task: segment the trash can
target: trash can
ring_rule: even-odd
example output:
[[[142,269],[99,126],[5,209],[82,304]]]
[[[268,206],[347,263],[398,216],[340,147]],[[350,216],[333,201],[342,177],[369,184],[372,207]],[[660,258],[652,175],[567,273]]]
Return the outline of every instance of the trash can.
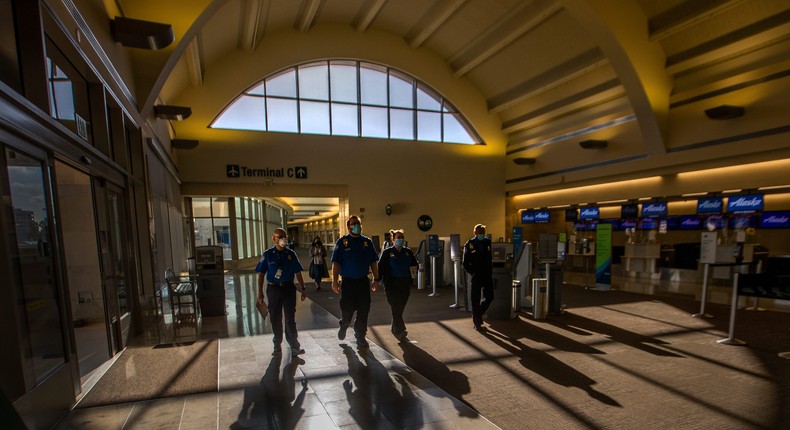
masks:
[[[513,305],[512,301],[513,287],[512,271],[510,268],[498,267],[494,267],[492,275],[494,286],[494,298],[487,311],[486,314],[489,319],[511,319],[513,316]]]
[[[418,263],[419,265],[417,277],[417,290],[421,290],[425,288],[425,271],[423,263]]]
[[[535,320],[545,319],[548,312],[548,302],[547,298],[548,280],[545,278],[537,278],[532,280],[532,300],[533,310],[532,315]]]
[[[199,302],[202,316],[226,316],[226,306],[223,251],[221,246],[200,246],[195,248],[195,254],[196,271],[199,283],[198,294]]]

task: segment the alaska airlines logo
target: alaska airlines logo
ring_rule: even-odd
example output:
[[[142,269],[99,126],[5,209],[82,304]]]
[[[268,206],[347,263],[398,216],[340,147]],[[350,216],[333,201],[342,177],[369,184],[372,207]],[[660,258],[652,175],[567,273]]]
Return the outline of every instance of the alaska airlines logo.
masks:
[[[539,212],[536,212],[534,216],[535,222],[549,222],[550,217],[550,213],[547,211],[543,211]]]
[[[580,216],[583,218],[594,218],[599,216],[599,211],[597,207],[592,207],[594,208],[582,208],[580,211]]]
[[[698,201],[698,212],[703,213],[712,213],[721,212],[723,204],[721,199],[713,198],[715,199],[703,199]]]
[[[701,221],[699,219],[691,218],[687,218],[689,219],[685,219],[681,222],[681,226],[688,227],[698,227],[701,225]]]
[[[762,198],[755,196],[753,197],[742,197],[736,198],[730,202],[729,207],[736,209],[749,209],[753,208],[758,207],[762,204]]]
[[[663,202],[657,202],[653,203],[648,203],[643,205],[642,212],[642,216],[659,215],[663,215],[667,213],[667,204]]]
[[[298,166],[286,168],[252,168],[245,166],[241,166],[237,164],[228,164],[226,167],[226,174],[228,178],[251,177],[274,178],[286,178],[307,179],[308,175],[307,166]]]

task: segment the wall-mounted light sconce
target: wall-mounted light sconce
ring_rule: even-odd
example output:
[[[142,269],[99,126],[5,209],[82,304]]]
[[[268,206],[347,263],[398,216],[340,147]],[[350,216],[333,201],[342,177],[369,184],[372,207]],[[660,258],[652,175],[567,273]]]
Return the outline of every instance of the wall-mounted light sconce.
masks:
[[[534,165],[537,159],[533,158],[520,157],[518,158],[513,159],[513,162],[518,165]]]
[[[158,105],[154,107],[154,112],[156,117],[162,119],[180,121],[189,117],[192,112],[190,107],[179,106],[163,105]]]
[[[172,139],[171,142],[172,147],[176,149],[181,149],[188,150],[196,148],[199,144],[199,140],[179,139]]]
[[[603,149],[607,147],[609,143],[605,140],[601,140],[592,139],[583,141],[579,142],[579,144],[582,148],[587,149]]]
[[[726,105],[722,105],[717,107],[716,107],[705,110],[705,113],[708,118],[716,120],[727,120],[737,118],[743,116],[745,112],[744,108],[740,106]]]
[[[110,27],[114,40],[127,47],[155,50],[161,49],[171,44],[175,39],[172,25],[121,17],[117,17],[110,21]]]

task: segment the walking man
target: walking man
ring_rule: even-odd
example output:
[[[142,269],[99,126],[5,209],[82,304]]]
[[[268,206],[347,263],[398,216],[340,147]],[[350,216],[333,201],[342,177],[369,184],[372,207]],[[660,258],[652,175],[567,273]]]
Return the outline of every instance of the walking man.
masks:
[[[482,224],[477,224],[474,228],[474,237],[467,241],[464,246],[463,261],[463,268],[472,276],[471,285],[472,317],[475,330],[481,331],[483,327],[483,315],[486,311],[494,298],[493,290],[491,241],[486,237],[485,232],[486,226]],[[483,297],[481,301],[481,291]]]

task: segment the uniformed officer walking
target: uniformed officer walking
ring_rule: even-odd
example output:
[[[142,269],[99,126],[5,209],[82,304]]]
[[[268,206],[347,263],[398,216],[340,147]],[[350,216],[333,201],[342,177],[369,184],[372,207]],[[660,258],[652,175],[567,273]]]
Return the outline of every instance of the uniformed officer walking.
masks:
[[[305,300],[307,296],[304,281],[301,272],[303,268],[295,252],[287,246],[287,233],[279,228],[274,230],[272,239],[275,245],[264,252],[255,269],[258,274],[258,303],[268,308],[270,314],[273,333],[273,356],[282,352],[281,345],[283,338],[283,331],[285,331],[285,338],[291,349],[293,355],[299,355],[305,352],[300,345],[295,321],[296,299],[296,287],[294,283],[294,276],[298,281],[301,291],[301,301]],[[264,300],[263,287],[265,279],[267,285],[266,294],[269,300],[268,307]],[[285,327],[283,327],[283,315],[285,319]]]
[[[412,282],[411,268],[417,267],[418,263],[413,253],[405,244],[405,235],[403,229],[393,230],[389,232],[393,241],[391,246],[383,250],[378,265],[381,278],[385,289],[388,302],[391,308],[392,316],[391,331],[400,342],[406,342],[408,333],[403,318],[403,313],[409,298]]]
[[[480,331],[483,326],[483,315],[486,311],[494,298],[493,290],[491,241],[486,237],[485,232],[486,226],[478,223],[474,228],[474,237],[467,241],[464,246],[463,261],[464,268],[472,277],[471,286],[472,317],[475,330]],[[481,299],[481,290],[483,298]]]
[[[368,347],[366,337],[368,315],[370,310],[371,298],[370,293],[378,288],[379,280],[377,264],[378,255],[370,238],[361,234],[362,230],[361,221],[356,215],[352,215],[346,222],[349,233],[343,236],[336,242],[331,259],[332,263],[332,288],[335,293],[340,293],[340,300],[341,318],[338,339],[344,340],[347,330],[355,313],[354,330],[358,347],[363,348]],[[372,286],[368,277],[369,272],[373,273],[374,280]],[[342,283],[338,282],[338,276],[342,276]]]

